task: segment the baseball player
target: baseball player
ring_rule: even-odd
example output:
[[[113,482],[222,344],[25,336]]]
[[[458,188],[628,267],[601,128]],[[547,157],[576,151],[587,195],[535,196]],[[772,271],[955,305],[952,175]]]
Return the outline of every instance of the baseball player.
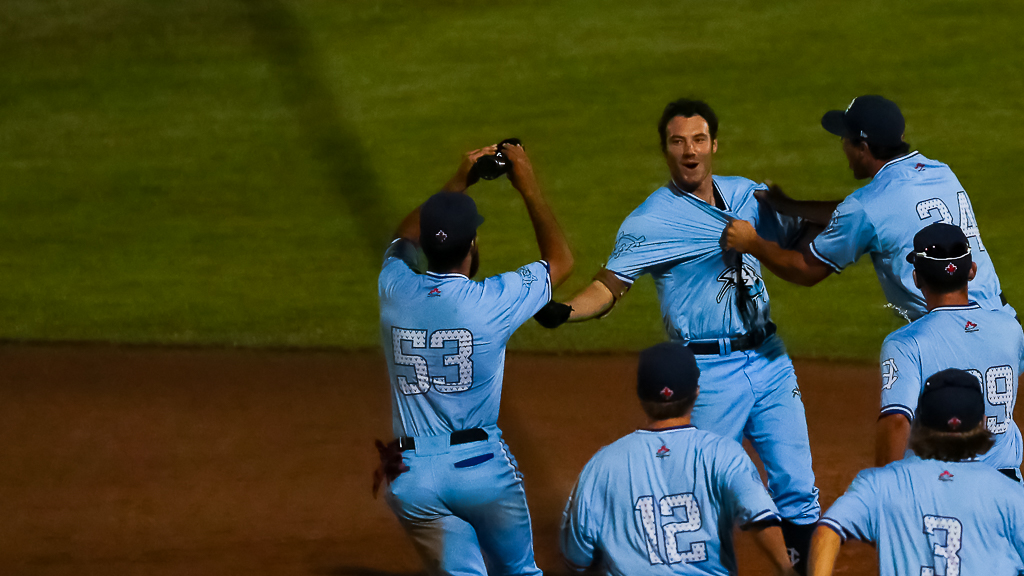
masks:
[[[534,561],[531,525],[520,473],[497,425],[506,343],[515,330],[550,299],[552,289],[569,275],[573,261],[566,240],[540,191],[527,155],[519,145],[505,145],[502,152],[513,164],[509,177],[523,199],[535,230],[542,259],[515,270],[479,281],[471,280],[479,262],[475,231],[482,220],[472,199],[464,193],[470,168],[478,157],[495,151],[494,147],[469,152],[445,191],[432,196],[404,220],[385,256],[379,283],[381,337],[391,383],[394,439],[382,452],[382,475],[389,478],[386,500],[422,557],[429,574],[489,574],[516,575],[541,574]],[[417,246],[422,248],[428,263],[426,274],[416,272]]]
[[[1012,417],[1017,393],[1016,386],[1024,361],[1024,333],[1020,324],[1003,312],[984,309],[968,299],[968,283],[975,275],[977,269],[968,239],[960,228],[950,224],[936,223],[923,228],[913,239],[914,251],[906,256],[912,265],[915,282],[925,296],[928,313],[913,323],[893,332],[884,341],[881,353],[882,391],[881,412],[876,431],[876,464],[880,466],[903,457],[920,394],[927,376],[948,368],[963,368],[977,377],[985,393],[986,405],[985,425],[995,438],[995,446],[980,458],[1019,482],[1022,453],[1021,433]]]
[[[712,158],[717,149],[718,119],[710,107],[702,101],[680,99],[667,105],[659,123],[662,150],[672,177],[669,182],[649,196],[622,224],[605,268],[598,272],[593,283],[570,301],[570,320],[581,321],[605,315],[643,273],[653,275],[669,339],[687,345],[696,355],[705,384],[692,412],[696,427],[738,441],[747,436],[767,468],[770,491],[783,519],[782,530],[800,573],[820,509],[813,474],[804,409],[793,368],[769,315],[769,300],[757,259],[721,250],[720,237],[727,223],[734,218],[750,219],[762,234],[789,245],[797,241],[803,231],[799,220],[782,216],[755,198],[753,192],[767,187],[741,177],[720,177],[712,174]]]
[[[734,526],[753,532],[756,541],[767,553],[778,575],[794,575],[780,529],[777,509],[763,487],[755,467],[738,443],[690,425],[690,411],[699,394],[698,378],[700,373],[692,351],[677,342],[664,342],[640,352],[636,390],[649,421],[646,428],[638,430],[601,449],[584,468],[568,502],[562,520],[561,549],[570,567],[580,572],[591,568],[615,576],[642,574],[735,575],[737,568],[732,539]]]
[[[914,234],[925,225],[938,221],[959,226],[970,240],[978,273],[970,288],[970,298],[985,309],[1002,309],[1013,317],[1017,314],[1007,303],[990,257],[983,242],[969,197],[949,166],[911,151],[903,138],[905,120],[896,104],[880,96],[869,95],[856,98],[845,111],[833,110],[823,116],[821,123],[826,130],[841,137],[843,150],[856,179],[872,179],[841,202],[792,200],[774,185],[758,196],[780,212],[827,226],[804,251],[789,250],[767,237],[762,238],[750,223],[735,221],[727,228],[723,241],[727,247],[754,255],[776,275],[788,281],[807,286],[816,284],[833,272],[839,273],[866,253],[870,254],[879,282],[890,305],[910,322],[926,313],[924,298],[912,281],[912,268],[904,257],[911,249]]]
[[[985,427],[985,401],[974,374],[950,368],[927,378],[909,443],[914,454],[884,467],[861,471],[848,489],[824,515],[814,535],[811,557],[811,576],[831,576],[841,542],[852,538],[876,544],[880,576],[958,576],[963,575],[1016,576],[1024,570],[1024,489],[992,468],[972,459],[993,445],[991,434]]]

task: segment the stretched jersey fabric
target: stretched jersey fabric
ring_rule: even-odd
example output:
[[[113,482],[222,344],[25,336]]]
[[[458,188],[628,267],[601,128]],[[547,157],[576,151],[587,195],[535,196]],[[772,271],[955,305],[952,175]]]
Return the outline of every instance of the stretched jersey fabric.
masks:
[[[884,341],[881,354],[882,387],[881,398],[881,414],[903,414],[913,422],[919,398],[927,378],[943,369],[954,368],[970,371],[979,379],[986,401],[986,427],[996,435],[996,446],[978,459],[999,468],[1019,468],[1022,460],[1022,443],[1021,432],[1012,417],[1017,395],[1016,385],[1024,365],[1024,332],[1016,320],[1002,312],[983,309],[973,302],[965,306],[937,307],[918,320],[893,332]]]
[[[937,222],[958,225],[970,241],[973,260],[978,266],[977,277],[969,284],[970,298],[986,309],[1001,309],[1005,306],[1001,298],[1002,290],[991,259],[983,243],[970,200],[962,185],[947,165],[927,158],[917,151],[886,163],[868,184],[852,193],[836,208],[827,227],[810,245],[812,253],[838,273],[869,252],[877,275],[888,302],[914,320],[925,314],[926,306],[922,293],[915,286],[912,278],[913,266],[905,258],[913,249],[913,237],[925,226]],[[1008,305],[1004,311],[1015,317],[1015,313]]]
[[[725,575],[737,573],[732,538],[733,526],[780,520],[776,508],[763,486],[754,465],[738,443],[692,426],[683,426],[656,431],[638,430],[601,449],[584,468],[568,502],[562,519],[561,546],[564,556],[573,567],[582,570],[598,562],[610,575],[661,574]]]
[[[852,538],[877,544],[880,576],[974,576],[1017,576],[1024,568],[1024,492],[1017,484],[990,467],[978,462],[946,462],[909,457],[883,467],[861,471],[845,494],[838,499],[819,522],[837,532],[843,539]]]
[[[792,245],[801,231],[802,220],[781,215],[758,202],[753,195],[754,190],[767,190],[766,186],[741,177],[712,176],[716,199],[721,201],[721,208],[713,206],[671,184],[658,189],[623,221],[606,267],[625,283],[631,284],[642,274],[651,274],[655,282],[664,323],[670,339],[687,341],[727,337],[748,332],[736,304],[736,270],[738,263],[721,250],[720,240],[727,223],[735,218],[750,221],[761,236],[784,245]],[[755,307],[755,324],[762,325],[769,320],[769,299],[761,274],[759,260],[749,255],[742,255],[742,277]]]
[[[476,282],[460,274],[415,273],[416,255],[409,242],[398,239],[387,251],[379,281],[381,338],[391,382],[394,436],[435,436],[463,429],[496,427],[502,385],[506,343],[514,331],[551,299],[550,273],[546,262],[539,261],[523,266],[517,270]]]

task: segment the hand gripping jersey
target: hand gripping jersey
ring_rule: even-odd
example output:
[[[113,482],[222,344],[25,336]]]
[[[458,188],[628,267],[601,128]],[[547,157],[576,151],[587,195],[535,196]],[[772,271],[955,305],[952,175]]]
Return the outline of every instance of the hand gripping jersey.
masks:
[[[1021,433],[1013,418],[1018,379],[1024,366],[1024,333],[1019,323],[1004,312],[982,309],[976,302],[965,306],[949,306],[936,308],[918,320],[893,332],[884,341],[880,358],[882,378],[881,414],[903,414],[913,422],[925,380],[935,373],[948,368],[957,368],[971,372],[978,378],[986,401],[986,426],[996,436],[996,445],[978,459],[1000,469],[1018,469],[1022,460],[1022,442]]]
[[[876,544],[880,576],[1017,576],[1024,568],[1024,489],[987,465],[977,462],[946,462],[909,457],[886,466],[862,471],[847,490],[824,515],[819,523],[835,530],[843,539],[852,538]]]
[[[915,152],[886,163],[868,184],[847,197],[836,209],[827,227],[810,245],[812,253],[838,273],[869,252],[877,275],[888,302],[905,313],[910,320],[915,320],[927,312],[923,295],[915,286],[912,278],[913,266],[905,258],[913,249],[913,239],[916,233],[929,224],[942,222],[959,226],[969,239],[973,260],[978,266],[977,277],[969,284],[970,298],[986,309],[1003,309],[1002,290],[991,259],[983,243],[969,197],[956,177],[948,166]],[[1004,310],[1012,317],[1017,314],[1007,305]]]
[[[736,306],[736,262],[721,250],[720,239],[726,226],[733,218],[750,221],[761,236],[784,245],[791,245],[800,234],[802,221],[780,215],[756,200],[752,191],[768,189],[745,178],[712,176],[716,198],[722,201],[720,207],[711,206],[695,196],[680,190],[672,184],[658,189],[627,217],[619,229],[614,249],[605,267],[629,285],[643,274],[648,273],[654,278],[665,326],[670,338],[684,341],[720,338],[747,332]],[[756,324],[762,325],[769,320],[769,299],[761,274],[759,261],[749,255],[742,255],[742,276],[756,307]]]
[[[775,506],[763,487],[754,465],[738,443],[690,426],[655,431],[639,430],[600,450],[583,469],[562,516],[561,548],[570,565],[581,570],[590,566],[597,559],[608,574],[617,576],[642,574],[713,575],[736,574],[732,537],[733,526],[779,519]]]

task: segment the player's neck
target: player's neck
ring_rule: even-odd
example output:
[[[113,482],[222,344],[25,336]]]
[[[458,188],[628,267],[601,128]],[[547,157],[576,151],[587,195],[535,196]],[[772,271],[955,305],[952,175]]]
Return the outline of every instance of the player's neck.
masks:
[[[964,306],[968,304],[969,300],[967,288],[966,287],[962,290],[948,293],[934,293],[926,289],[922,290],[925,296],[927,310],[930,311],[936,308],[950,306]]]
[[[646,428],[648,430],[658,430],[689,425],[691,418],[689,413],[687,415],[680,417],[661,420],[648,420]]]

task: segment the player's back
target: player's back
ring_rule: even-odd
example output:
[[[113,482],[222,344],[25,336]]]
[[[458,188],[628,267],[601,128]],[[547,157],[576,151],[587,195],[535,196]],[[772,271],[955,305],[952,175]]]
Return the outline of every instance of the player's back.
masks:
[[[546,262],[538,261],[511,272],[476,282],[460,274],[415,273],[399,256],[385,260],[379,283],[381,338],[391,380],[394,435],[399,436],[434,436],[471,428],[495,427],[498,416],[506,343],[516,328],[528,319],[551,298],[550,277]]]
[[[877,543],[880,576],[901,576],[910,574],[1016,576],[1024,567],[1024,489],[990,467],[978,462],[947,462],[921,459],[914,456],[885,466],[861,472],[848,490],[823,517],[822,521],[843,535]]]
[[[883,366],[891,362],[883,378],[883,413],[887,406],[905,405],[910,408],[911,419],[916,411],[916,400],[923,389],[924,382],[933,374],[949,368],[964,369],[979,378],[986,401],[986,426],[996,437],[996,445],[979,459],[999,469],[1014,469],[1020,466],[1022,459],[1022,436],[1013,416],[1017,393],[1017,385],[1024,359],[1024,332],[1017,321],[1003,312],[983,309],[976,302],[965,306],[949,306],[936,308],[915,322],[892,333],[883,344]]]
[[[991,259],[983,243],[969,197],[952,170],[946,164],[926,158],[919,151],[889,162],[878,172],[870,183],[852,194],[851,198],[862,205],[872,225],[875,236],[869,244],[875,269],[888,301],[908,310],[913,320],[925,312],[923,295],[915,287],[912,277],[913,265],[906,261],[906,255],[912,251],[914,235],[929,223],[942,222],[960,226],[970,242],[973,260],[978,264],[978,274],[969,287],[971,299],[988,309],[1000,309],[1003,305],[1001,287]]]
[[[776,508],[767,494],[753,465],[737,442],[689,426],[655,431],[639,430],[622,438],[598,452],[581,474],[576,497],[587,499],[588,517],[601,519],[599,525],[588,526],[584,531],[592,531],[608,572],[615,575],[640,574],[732,574],[736,569],[731,532],[736,522],[744,524],[777,517]]]

